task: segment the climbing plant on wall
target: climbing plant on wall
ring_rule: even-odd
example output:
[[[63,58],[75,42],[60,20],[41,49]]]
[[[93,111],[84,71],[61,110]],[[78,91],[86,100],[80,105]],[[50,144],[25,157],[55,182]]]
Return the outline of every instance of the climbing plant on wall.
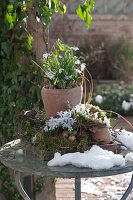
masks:
[[[34,13],[35,19],[39,18],[43,22],[45,31],[52,19],[52,15],[54,11],[64,14],[66,11],[66,5],[62,1],[56,0],[24,0],[0,0],[0,146],[5,143],[15,138],[15,134],[17,130],[19,124],[18,117],[23,110],[31,109],[37,107],[41,108],[41,97],[40,93],[41,87],[41,76],[35,67],[32,66],[31,59],[35,54],[32,48],[32,40],[34,40],[32,34],[28,32],[26,23],[28,16]],[[0,180],[3,182],[2,187],[2,192],[5,194],[12,194],[10,195],[6,195],[7,200],[17,200],[21,197],[17,194],[13,183],[9,181],[9,176],[7,179],[7,171],[4,166],[0,165]],[[77,13],[81,19],[86,21],[87,28],[89,27],[91,20],[91,11],[93,10],[94,0],[84,0],[78,8]]]

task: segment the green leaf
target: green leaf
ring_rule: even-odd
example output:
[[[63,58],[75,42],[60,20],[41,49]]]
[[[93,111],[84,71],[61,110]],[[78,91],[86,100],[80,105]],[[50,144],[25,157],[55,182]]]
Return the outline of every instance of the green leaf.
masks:
[[[21,29],[16,30],[16,34],[19,38],[24,32],[25,34],[25,29],[23,28],[19,28]]]
[[[87,11],[86,14],[86,24],[87,28],[89,28],[91,21],[91,16]]]
[[[2,42],[1,47],[5,54],[9,57],[10,55],[11,49],[13,45],[14,44],[10,41],[6,41],[8,42]]]
[[[58,0],[52,0],[56,6],[57,2],[58,4]]]
[[[90,0],[91,8],[93,12],[94,9],[94,0]]]
[[[39,0],[34,0],[33,5],[36,9],[37,8],[39,7]]]
[[[64,4],[60,4],[57,9],[60,13],[61,14],[67,13],[66,12],[66,5]]]
[[[83,6],[79,5],[76,11],[78,16],[83,20],[84,20],[84,15],[82,11],[82,7]]]
[[[27,45],[28,43],[27,47],[29,51],[30,50],[32,49],[32,45],[31,44],[33,40],[33,38],[30,33],[27,40]]]

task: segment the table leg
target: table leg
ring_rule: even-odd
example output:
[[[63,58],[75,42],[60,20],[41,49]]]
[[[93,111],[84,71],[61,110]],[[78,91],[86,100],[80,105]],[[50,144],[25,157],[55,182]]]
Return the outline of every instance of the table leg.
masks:
[[[16,185],[19,192],[24,199],[25,200],[31,200],[24,190],[20,180],[20,172],[16,171],[14,171],[14,176]]]
[[[131,181],[127,189],[124,194],[120,200],[126,200],[131,191],[133,187],[133,174],[131,180]]]
[[[75,178],[75,200],[81,200],[81,179],[79,178]]]

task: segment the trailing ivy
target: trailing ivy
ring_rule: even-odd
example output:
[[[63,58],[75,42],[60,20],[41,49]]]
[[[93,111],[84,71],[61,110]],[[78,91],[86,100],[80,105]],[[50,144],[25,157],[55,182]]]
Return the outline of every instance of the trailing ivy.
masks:
[[[31,55],[33,54],[32,50],[31,41],[33,39],[26,29],[24,19],[29,13],[25,7],[32,1],[27,0],[23,6],[22,1],[6,1],[0,0],[0,62],[0,146],[5,143],[15,138],[15,133],[16,135],[19,123],[17,119],[22,110],[30,109],[33,107],[37,107],[41,106],[40,88],[32,83],[37,83],[41,76],[38,71],[35,76],[34,69],[31,64],[27,65],[23,65],[19,64],[20,57],[26,54]],[[5,196],[7,200],[17,200],[22,199],[15,188],[15,184],[11,180],[8,174],[8,170],[2,165],[0,165],[0,179],[2,182],[2,192]]]
[[[14,139],[16,135],[19,126],[18,117],[21,114],[22,110],[27,110],[37,107],[42,108],[40,91],[41,89],[41,75],[31,64],[30,60],[34,53],[32,49],[32,42],[33,38],[30,33],[27,32],[26,25],[26,20],[28,16],[34,12],[37,19],[37,17],[43,21],[45,30],[47,28],[52,19],[52,15],[55,10],[62,14],[66,13],[66,5],[58,0],[34,0],[32,3],[32,0],[0,0],[0,146],[9,141]],[[16,192],[15,185],[11,180],[8,175],[8,171],[4,166],[0,164],[0,179],[2,182],[2,193],[5,194],[7,200],[17,200],[21,199],[20,195]],[[77,12],[79,16],[86,21],[87,27],[89,26],[91,19],[90,17],[91,9],[93,10],[93,0],[87,0],[82,3],[81,10]],[[29,64],[25,65],[20,64],[21,57],[26,55],[29,60]]]

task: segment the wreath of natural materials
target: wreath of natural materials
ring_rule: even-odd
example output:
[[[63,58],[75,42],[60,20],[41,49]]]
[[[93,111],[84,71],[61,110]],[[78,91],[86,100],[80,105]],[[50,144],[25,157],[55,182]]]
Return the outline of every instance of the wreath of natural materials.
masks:
[[[21,119],[22,119],[22,127],[24,127],[21,136],[22,141],[29,141],[39,152],[43,154],[48,151],[54,152],[63,150],[70,151],[83,151],[88,150],[94,143],[99,145],[105,143],[105,141],[99,139],[95,139],[94,135],[98,130],[102,128],[108,130],[111,128],[110,124],[111,118],[107,116],[108,114],[102,111],[98,106],[94,106],[90,104],[80,104],[66,111],[62,111],[58,113],[58,118],[54,118],[52,117],[48,120],[43,112],[34,110],[25,112]]]

